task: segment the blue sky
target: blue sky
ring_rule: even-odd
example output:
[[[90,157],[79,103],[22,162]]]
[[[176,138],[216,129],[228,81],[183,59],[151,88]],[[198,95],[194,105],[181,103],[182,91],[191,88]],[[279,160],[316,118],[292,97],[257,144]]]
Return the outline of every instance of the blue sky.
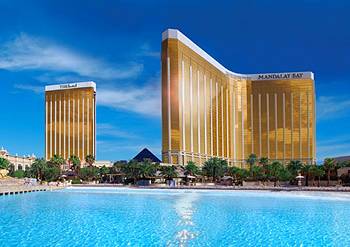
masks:
[[[317,100],[317,158],[350,154],[350,74],[350,1],[300,1],[296,0],[288,1],[158,1],[30,1],[0,0],[0,66],[1,101],[0,144],[11,152],[21,155],[34,153],[38,156],[43,156],[44,146],[44,98],[43,89],[45,85],[70,81],[94,80],[97,84],[97,158],[110,160],[129,159],[145,146],[159,156],[161,151],[160,86],[160,55],[161,33],[168,28],[177,28],[230,70],[243,73],[283,72],[294,71],[311,71],[315,73]]]

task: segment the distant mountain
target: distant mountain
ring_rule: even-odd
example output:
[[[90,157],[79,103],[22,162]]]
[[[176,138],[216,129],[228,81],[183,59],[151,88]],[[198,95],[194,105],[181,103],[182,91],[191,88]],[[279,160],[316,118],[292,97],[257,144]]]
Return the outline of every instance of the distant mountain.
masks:
[[[350,156],[341,156],[337,157],[334,157],[334,158],[337,164],[338,163],[348,161],[350,161]]]

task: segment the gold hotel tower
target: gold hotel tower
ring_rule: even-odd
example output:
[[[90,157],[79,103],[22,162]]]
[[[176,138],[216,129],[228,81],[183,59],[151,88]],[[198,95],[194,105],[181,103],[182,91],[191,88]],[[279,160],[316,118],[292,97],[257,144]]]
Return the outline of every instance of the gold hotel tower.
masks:
[[[45,156],[48,161],[54,154],[61,155],[64,159],[68,159],[71,155],[75,155],[79,157],[81,161],[85,160],[86,155],[96,155],[96,145],[96,84],[93,82],[80,82],[78,83],[73,83],[57,85],[50,85],[45,87]]]
[[[164,163],[186,164],[190,159],[200,164],[211,157],[219,157],[227,160],[230,165],[243,165],[249,154],[254,153],[259,157],[266,157],[270,159],[285,162],[292,160],[300,160],[307,163],[315,162],[315,97],[314,76],[312,72],[275,73],[265,74],[239,74],[229,71],[179,31],[171,28],[162,33],[162,157]]]

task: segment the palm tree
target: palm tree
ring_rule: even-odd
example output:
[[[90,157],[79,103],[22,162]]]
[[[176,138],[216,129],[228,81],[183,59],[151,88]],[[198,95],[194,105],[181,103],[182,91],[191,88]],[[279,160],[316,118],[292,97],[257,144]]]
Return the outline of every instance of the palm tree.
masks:
[[[274,187],[275,186],[277,185],[277,181],[282,180],[286,180],[290,179],[292,175],[289,170],[286,169],[281,162],[277,161],[275,161],[270,165],[268,167],[268,176],[273,179],[274,183]]]
[[[44,171],[47,167],[47,163],[45,159],[43,158],[37,158],[33,163],[30,168],[31,172],[37,179],[41,180],[43,179],[43,175]]]
[[[309,164],[304,164],[302,167],[301,171],[302,171],[305,177],[305,186],[308,186],[309,175],[310,177],[312,170],[312,168],[313,166]]]
[[[69,163],[73,169],[74,171],[78,173],[81,163],[79,157],[78,157],[75,155],[71,155],[68,160],[69,162]]]
[[[312,178],[312,186],[315,186],[315,177],[319,176],[319,172],[320,174],[319,170],[322,169],[318,166],[316,165],[311,165],[311,167],[309,171],[310,175]],[[323,174],[324,172],[322,168]]]
[[[253,153],[252,154],[251,153],[246,161],[249,165],[250,176],[253,176],[253,171],[252,169],[255,164],[257,161],[257,155]]]
[[[123,172],[123,168],[128,164],[125,162],[118,161],[114,163],[111,169],[111,173],[114,174],[118,174],[122,172]]]
[[[195,162],[191,161],[188,161],[187,165],[185,166],[185,170],[186,174],[193,175],[191,176],[199,175],[200,173],[200,169]]]
[[[268,165],[269,161],[270,160],[266,157],[261,157],[259,160],[259,164],[260,164],[264,167]]]
[[[143,179],[148,179],[146,178],[154,177],[156,174],[158,166],[158,164],[153,164],[151,160],[149,159],[144,159],[144,161],[140,163],[139,164],[140,171],[139,172],[139,177]]]
[[[254,180],[257,180],[262,177],[264,171],[262,170],[264,170],[263,167],[255,165],[255,166],[252,167],[252,172],[253,176],[252,176]]]
[[[235,166],[230,166],[232,167],[229,167],[227,171],[227,175],[232,176],[234,179],[235,181],[238,177],[239,171],[241,170],[240,168]]]
[[[325,173],[323,166],[316,166],[317,168],[315,172],[315,176],[319,177],[318,178],[318,187],[320,187],[320,183],[321,177],[322,177],[326,174]]]
[[[60,167],[66,163],[64,162],[66,162],[62,156],[58,155],[55,154],[50,160],[48,163],[48,165],[52,166],[53,167],[62,168]]]
[[[178,176],[178,174],[176,170],[176,167],[174,166],[162,166],[161,169],[161,175],[165,177],[167,181],[168,180],[172,180],[173,178]]]
[[[249,176],[249,172],[245,169],[244,169],[234,166],[228,168],[227,174],[233,177],[235,181],[237,181],[241,182]]]
[[[10,163],[7,159],[0,157],[0,169],[6,169],[7,171],[8,167],[9,169]]]
[[[90,168],[94,163],[95,161],[95,157],[94,156],[90,154],[91,155],[87,155],[85,158],[85,161],[89,164]]]
[[[217,178],[223,176],[227,170],[228,167],[227,162],[227,161],[216,157],[212,157],[214,158],[211,158],[205,162],[203,167],[202,170],[205,175],[209,177],[212,177],[212,181],[215,181],[216,179]]]
[[[335,169],[335,160],[332,158],[325,158],[323,166],[324,166],[324,168],[327,172],[327,186],[331,185],[330,184],[330,177],[331,171]]]
[[[99,172],[101,176],[105,176],[105,175],[109,174],[110,170],[108,167],[104,166],[102,166],[99,170]],[[92,166],[88,167],[91,169],[92,168],[93,170],[93,167]]]
[[[288,163],[287,168],[291,173],[295,178],[298,175],[301,170],[303,166],[302,162],[298,160],[291,160],[289,164]]]
[[[128,163],[122,166],[121,167],[122,172],[124,173],[127,178],[132,179],[133,183],[136,183],[137,180],[140,176],[140,164],[135,160],[130,160]]]

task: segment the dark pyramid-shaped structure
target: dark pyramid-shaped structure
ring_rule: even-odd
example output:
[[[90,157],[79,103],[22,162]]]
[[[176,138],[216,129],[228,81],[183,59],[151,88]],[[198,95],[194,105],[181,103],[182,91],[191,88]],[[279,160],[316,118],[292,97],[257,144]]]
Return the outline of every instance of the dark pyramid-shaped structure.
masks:
[[[134,160],[135,160],[139,162],[145,161],[143,160],[145,159],[149,159],[153,162],[157,162],[160,163],[161,161],[150,151],[146,148],[143,149],[143,150],[136,155],[133,159]]]

